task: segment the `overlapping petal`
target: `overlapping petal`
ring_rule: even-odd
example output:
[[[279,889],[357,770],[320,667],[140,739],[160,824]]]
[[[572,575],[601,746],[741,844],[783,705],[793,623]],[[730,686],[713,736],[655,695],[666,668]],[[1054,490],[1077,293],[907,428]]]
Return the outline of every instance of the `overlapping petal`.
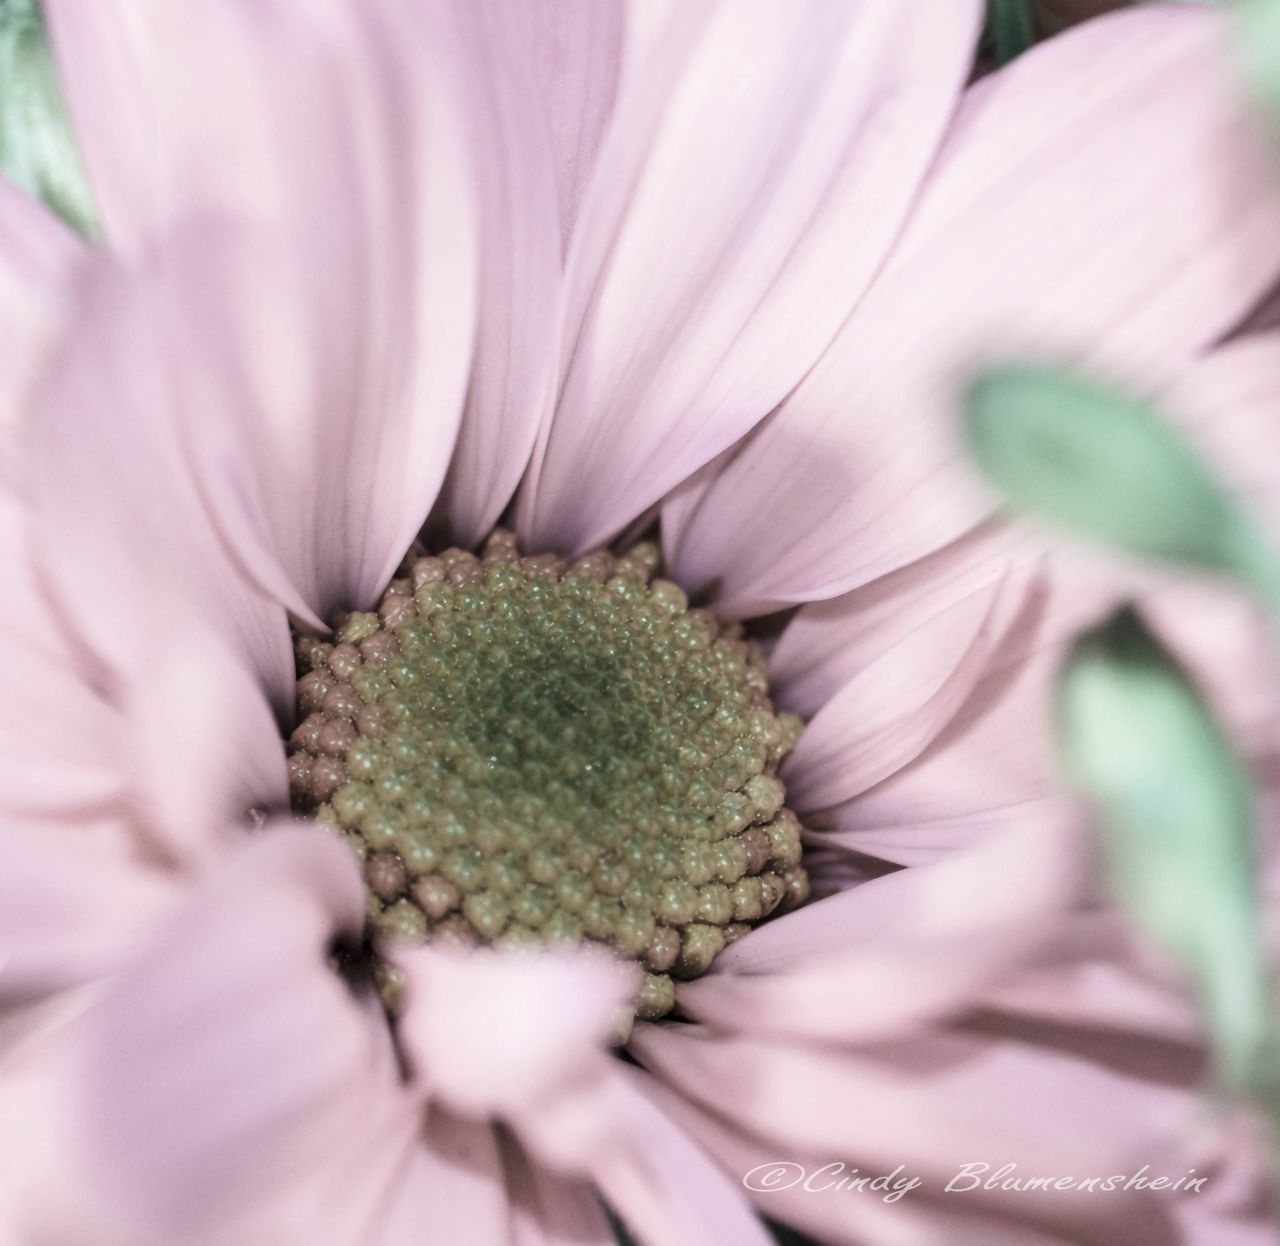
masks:
[[[232,400],[214,418],[186,415],[201,487],[228,522],[238,555],[265,580],[283,579],[313,613],[370,603],[424,519],[444,478],[466,387],[476,303],[475,185],[463,149],[452,9],[387,0],[365,5],[287,0],[125,5],[109,0],[87,16],[79,5],[51,5],[53,40],[72,93],[74,119],[103,208],[108,244],[134,262],[193,217],[271,239],[260,254],[207,255],[203,271],[167,255],[166,266],[186,265],[183,298],[198,301],[199,333],[174,331],[166,345],[191,385],[210,385]]]
[[[513,1246],[615,1246],[616,1240],[594,1190],[586,1180],[563,1177],[548,1170],[512,1140],[507,1140],[503,1148],[507,1181],[512,1200]]]
[[[37,574],[30,546],[30,512],[12,484],[0,478],[0,557],[8,579],[0,599],[0,623],[7,641],[6,659],[0,666],[0,813],[0,826],[58,821],[66,825],[118,811],[124,786],[120,772],[119,723],[111,707],[86,678],[85,655],[72,643]]]
[[[123,968],[148,938],[156,921],[165,919],[179,898],[175,879],[144,867],[134,844],[122,825],[104,823],[91,832],[87,827],[72,841],[44,826],[0,828],[0,850],[6,865],[0,876],[0,1017],[8,1021],[24,1007],[105,978]]]
[[[530,0],[516,8],[508,6],[503,10],[504,20],[519,23],[531,55],[535,76],[550,125],[564,252],[568,245],[616,100],[628,6],[624,0]]]
[[[67,336],[38,387],[27,433],[38,526],[35,535],[44,573],[80,643],[100,660],[117,680],[136,677],[148,666],[159,635],[197,619],[243,654],[281,709],[291,702],[292,660],[284,610],[273,598],[290,598],[290,587],[283,575],[256,586],[230,548],[232,514],[216,524],[193,476],[186,439],[193,429],[183,421],[221,418],[235,378],[207,365],[206,340],[196,343],[191,303],[198,295],[172,289],[173,271],[156,268],[141,279],[104,257],[87,277]],[[202,233],[186,242],[189,256],[203,247]]]
[[[945,1013],[1050,937],[1056,918],[1081,896],[1084,866],[1079,828],[1062,816],[1016,827],[949,859],[882,877],[817,901],[752,931],[722,953],[710,974],[678,988],[680,1011],[710,1025],[737,1029],[737,1018],[750,1015],[754,1033],[806,1040],[874,1041],[894,1035],[925,1019]]]
[[[537,546],[580,549],[608,538],[762,419],[810,367],[868,285],[910,207],[969,68],[980,6],[966,2],[944,6],[807,0],[798,7],[751,0],[709,5],[633,4],[617,100],[570,247],[561,394],[554,418],[544,431],[518,509],[521,530]]]
[[[208,861],[246,832],[252,814],[260,819],[287,809],[289,797],[286,765],[279,729],[260,685],[239,660],[198,627],[158,642],[147,671],[130,686],[123,712],[130,732],[124,761],[132,777],[133,811],[161,852],[180,862]]]
[[[1072,637],[1124,601],[1135,600],[1208,693],[1244,748],[1256,757],[1267,752],[1277,718],[1269,631],[1258,607],[1229,586],[1190,582],[1093,551],[1072,550],[1068,536],[1002,523],[989,524],[942,550],[840,597],[802,607],[784,631],[769,660],[781,703],[813,717],[814,739],[802,738],[786,775],[799,800],[827,806],[834,831],[813,836],[815,841],[909,865],[954,850],[999,827],[1045,815],[1059,797],[1050,716],[1056,675]],[[1174,379],[1161,399],[1161,409],[1251,512],[1259,527],[1275,537],[1280,497],[1265,465],[1280,403],[1280,355],[1274,333],[1231,341],[1195,361]],[[995,577],[1038,565],[1016,620],[985,655],[973,680],[942,642],[951,641],[957,655],[970,653],[948,622],[970,594],[990,593]],[[958,697],[921,754],[875,773],[862,764],[868,732],[888,714],[909,723],[919,700],[911,694],[933,667]],[[880,697],[854,695],[879,673],[887,681]],[[845,729],[831,729],[843,710]],[[926,644],[932,629],[941,643]],[[809,796],[816,780],[822,795]]]
[[[9,438],[26,399],[29,386],[57,330],[58,320],[73,285],[75,272],[85,253],[85,244],[49,211],[7,182],[0,179],[0,326],[0,451],[0,477],[5,476],[12,448]]]
[[[710,1034],[698,1027],[652,1027],[636,1040],[642,1062],[713,1120],[723,1116],[726,1102],[742,1135],[769,1140],[768,1158],[804,1156],[813,1172],[838,1160],[862,1174],[913,1174],[923,1182],[903,1198],[896,1227],[882,1229],[873,1240],[986,1242],[1002,1231],[1009,1241],[1115,1243],[1117,1223],[1127,1225],[1123,1240],[1158,1246],[1175,1239],[1174,1196],[1121,1188],[1109,1202],[1095,1192],[1063,1190],[1016,1197],[1002,1190],[944,1189],[966,1163],[986,1164],[988,1174],[1012,1158],[1022,1176],[1085,1177],[1134,1172],[1151,1158],[1156,1143],[1189,1131],[1195,1104],[1185,1085],[1176,1091],[1160,1079],[1140,1080],[1129,1071],[1000,1032],[999,1021],[913,1035],[889,1048],[842,1051]],[[860,1206],[826,1215],[827,1241],[854,1242],[865,1209]],[[874,1202],[875,1194],[818,1190],[807,1199]],[[1001,1139],[999,1156],[986,1157],[993,1137]],[[910,1230],[911,1213],[933,1226]]]
[[[716,1246],[721,1242],[764,1243],[768,1240],[730,1181],[624,1077],[604,1045],[620,1023],[636,977],[608,957],[559,954],[482,953],[466,955],[427,948],[397,953],[411,993],[402,1033],[416,1065],[421,1092],[476,1121],[497,1117],[507,1121],[536,1161],[564,1173],[586,1175],[645,1245],[680,1241],[695,1246]]]
[[[884,1043],[850,1032],[790,1026],[778,1037],[774,1011],[751,1006],[720,1012],[706,1024],[657,1024],[638,1030],[631,1049],[662,1085],[655,1093],[669,1112],[731,1171],[753,1176],[759,1206],[831,1241],[1103,1243],[1186,1240],[1254,1242],[1263,1217],[1259,1201],[1266,1179],[1231,1121],[1202,1113],[1198,1093],[1206,1068],[1202,1035],[1190,1008],[1134,959],[1132,941],[1111,912],[1061,911],[1051,935],[963,993]],[[1144,1189],[1132,1182],[1101,1191],[1057,1188],[1034,1195],[961,1180],[950,1193],[943,1188],[968,1163],[987,1163],[986,1176],[1008,1161],[1018,1178],[1126,1174],[1180,1178],[1191,1170],[1209,1183],[1201,1192]],[[853,1175],[890,1177],[861,1193],[834,1182]],[[984,908],[971,906],[966,923],[975,931],[987,921]],[[894,1181],[919,1180],[889,1206]],[[933,932],[943,944],[957,937],[958,927]],[[839,987],[832,981],[830,999],[839,1008]],[[992,1138],[1002,1139],[1000,1152],[989,1154]],[[1005,888],[1023,880],[999,875]]]
[[[1226,15],[1199,8],[1170,6],[1115,15],[1051,40],[969,89],[925,193],[888,265],[821,362],[778,412],[711,481],[665,537],[682,583],[714,588],[720,609],[736,616],[838,595],[956,540],[991,509],[960,460],[955,413],[957,389],[967,370],[991,351],[1031,350],[1085,362],[1154,387],[1230,326],[1274,282],[1280,246],[1280,206],[1257,134],[1245,117],[1225,53]]]
[[[503,1176],[502,1160],[495,1128],[491,1123],[462,1119],[440,1107],[427,1108],[413,1147],[391,1191],[375,1238],[377,1246],[415,1246],[436,1236],[442,1241],[478,1240],[501,1246],[511,1246],[511,1207]]]
[[[364,908],[359,879],[344,848],[317,830],[274,827],[232,855],[183,909],[153,932],[151,945],[84,1017],[60,1049],[74,1093],[66,1107],[64,1162],[76,1162],[74,1182],[65,1170],[47,1174],[37,1215],[55,1240],[153,1242],[226,1240],[228,1232],[245,1242],[363,1241],[412,1136],[410,1105],[396,1094],[395,1069],[387,1040],[326,961],[335,933],[358,930]]]
[[[458,0],[444,9],[454,16],[468,143],[478,181],[480,260],[478,329],[462,424],[438,510],[454,539],[467,546],[481,541],[510,499],[528,461],[538,429],[550,412],[556,391],[562,293],[562,195],[571,192],[558,184],[560,158],[556,122],[572,127],[580,118],[557,86],[540,77],[535,40],[548,36],[539,26],[546,20],[586,36],[586,47],[573,47],[563,73],[586,72],[576,58],[594,50],[598,19],[583,12],[578,22],[525,6]],[[595,99],[603,84],[581,84],[582,95]],[[553,100],[576,115],[552,117]],[[616,6],[607,0],[599,6],[604,21]]]
[[[790,803],[799,811],[821,811],[846,800],[894,774],[926,749],[958,711],[987,672],[1010,625],[1025,609],[1029,598],[1027,577],[1007,572],[991,584],[951,604],[913,630],[906,630],[886,652],[877,654],[827,698],[808,723],[783,772]]]
[[[1002,521],[992,521],[935,553],[840,597],[804,605],[789,621],[769,655],[770,685],[775,702],[805,718],[817,712],[847,681],[903,639],[958,602],[990,588],[1005,575],[1026,568],[1046,552],[1043,538]]]

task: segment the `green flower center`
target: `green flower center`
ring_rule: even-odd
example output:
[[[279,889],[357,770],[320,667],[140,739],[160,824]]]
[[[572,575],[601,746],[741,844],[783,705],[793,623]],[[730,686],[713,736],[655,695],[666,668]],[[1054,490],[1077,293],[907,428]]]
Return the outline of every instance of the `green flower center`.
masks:
[[[404,936],[486,943],[597,941],[641,962],[647,971],[636,1011],[643,1017],[663,1016],[674,1005],[674,977],[701,975],[723,947],[786,902],[798,903],[808,895],[798,823],[775,770],[798,736],[800,720],[773,712],[760,652],[736,627],[722,628],[707,611],[691,610],[677,584],[656,577],[657,548],[641,544],[619,559],[602,549],[567,565],[553,555],[521,557],[511,534],[496,531],[480,556],[458,549],[407,559],[376,611],[340,619],[334,642],[297,637],[299,725],[291,738],[290,777],[295,804],[345,835],[364,865],[372,927]]]

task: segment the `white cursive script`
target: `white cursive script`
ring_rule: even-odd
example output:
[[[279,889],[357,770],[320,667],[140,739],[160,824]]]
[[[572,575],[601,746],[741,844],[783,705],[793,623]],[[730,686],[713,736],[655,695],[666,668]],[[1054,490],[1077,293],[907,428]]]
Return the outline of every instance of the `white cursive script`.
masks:
[[[1150,1165],[1145,1165],[1134,1174],[1114,1174],[1106,1176],[1019,1176],[1016,1163],[1007,1163],[993,1170],[990,1164],[981,1161],[964,1164],[944,1187],[944,1192],[951,1193],[978,1190],[1024,1191],[1047,1190],[1074,1190],[1090,1192],[1108,1192],[1137,1189],[1201,1192],[1207,1178],[1194,1176],[1195,1169],[1191,1169],[1181,1178],[1149,1177]]]
[[[900,1165],[891,1172],[879,1175],[861,1175],[857,1168],[849,1168],[844,1162],[834,1161],[810,1170],[793,1161],[771,1161],[754,1168],[742,1178],[745,1187],[757,1193],[767,1193],[798,1188],[807,1193],[848,1192],[878,1194],[884,1203],[894,1203],[923,1183],[920,1177],[903,1175],[904,1165]]]

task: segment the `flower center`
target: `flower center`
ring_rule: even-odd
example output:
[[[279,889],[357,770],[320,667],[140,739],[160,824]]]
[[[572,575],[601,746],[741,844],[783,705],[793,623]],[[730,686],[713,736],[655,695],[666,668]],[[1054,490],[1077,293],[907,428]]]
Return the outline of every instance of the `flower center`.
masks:
[[[373,928],[404,935],[487,943],[595,941],[641,962],[647,971],[636,1011],[643,1017],[663,1016],[674,1004],[674,982],[703,973],[723,947],[784,903],[800,903],[808,894],[797,818],[785,805],[776,769],[799,735],[799,719],[772,711],[761,654],[737,626],[724,628],[705,610],[690,610],[680,587],[656,576],[658,549],[644,543],[620,558],[600,549],[568,565],[553,555],[521,556],[511,535],[498,529],[479,556],[460,549],[407,559],[376,610],[341,618],[333,642],[297,637],[299,725],[291,738],[290,776],[295,805],[345,835],[363,863]]]

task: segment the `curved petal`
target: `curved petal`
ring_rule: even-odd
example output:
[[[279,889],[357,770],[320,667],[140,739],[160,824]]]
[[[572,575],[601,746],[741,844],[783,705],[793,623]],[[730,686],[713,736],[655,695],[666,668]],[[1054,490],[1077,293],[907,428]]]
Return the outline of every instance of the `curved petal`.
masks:
[[[453,539],[466,546],[480,542],[512,496],[532,450],[535,436],[554,399],[562,291],[561,232],[551,121],[530,38],[536,13],[524,4],[514,7],[495,1],[456,0],[448,8],[456,20],[469,145],[479,182],[480,238],[479,312],[473,367],[457,444],[437,509]],[[580,25],[589,36],[596,22],[589,18]]]
[[[727,1241],[746,1246],[771,1246],[773,1239],[753,1213],[738,1181],[720,1169],[701,1147],[652,1100],[649,1077],[624,1068],[613,1074],[594,1108],[603,1126],[592,1143],[590,1171],[603,1196],[638,1240],[648,1246],[677,1242],[695,1246],[716,1246]]]
[[[420,1246],[425,1242],[481,1242],[495,1246],[516,1246],[510,1231],[511,1207],[497,1137],[493,1125],[462,1119],[440,1108],[429,1109],[417,1141],[388,1201],[386,1213],[376,1235],[368,1240],[371,1246]]]
[[[638,1027],[631,1049],[659,1080],[666,1109],[732,1170],[756,1175],[761,1207],[834,1241],[1031,1241],[1116,1243],[1130,1240],[1134,1224],[1145,1224],[1151,1242],[1255,1242],[1269,1220],[1263,1147],[1246,1148],[1230,1118],[1204,1112],[1201,1088],[1206,1066],[1201,1031],[1192,1008],[1135,967],[1128,935],[1113,912],[1073,910],[1058,924],[1052,941],[959,1002],[947,1024],[919,1027],[896,1041],[851,1047],[849,1039],[834,1034],[817,1043],[757,1036],[761,1014],[745,1010],[716,1030],[670,1023]],[[1052,1173],[1105,1179],[1109,1172],[1204,1178],[1200,1189],[1142,1190],[1133,1184],[1061,1192],[982,1188],[966,1178],[950,1193],[942,1186],[973,1161],[985,1162],[988,1174],[1007,1161],[1022,1178]],[[903,1190],[894,1215],[874,1232],[862,1224],[869,1195],[822,1182],[854,1174],[881,1177],[880,1191]],[[828,1194],[847,1214],[820,1209]]]
[[[0,178],[0,327],[0,379],[0,475],[4,474],[7,433],[24,406],[29,385],[55,332],[77,265],[85,258],[86,244],[46,208]]]
[[[1054,815],[1063,798],[1052,725],[1057,674],[1073,637],[1123,602],[1134,602],[1189,669],[1247,752],[1261,754],[1274,737],[1276,661],[1269,627],[1255,604],[1217,586],[1152,573],[1147,569],[1089,558],[1077,560],[1059,551],[1044,563],[1043,592],[1002,638],[967,697],[944,728],[914,760],[873,787],[842,800],[826,811],[832,829],[814,833],[814,841],[908,865],[956,850],[992,832]]]
[[[634,987],[633,975],[608,956],[481,952],[465,953],[422,947],[401,949],[392,954],[405,976],[408,1004],[402,1027],[404,1040],[416,1063],[420,1086],[455,1110],[480,1117],[495,1114],[518,1118],[534,1114],[539,1105],[594,1072],[589,1055],[604,1048]]]
[[[1176,994],[1176,976],[1160,965],[1168,980],[1159,982],[1146,967],[1135,964],[1132,931],[1123,916],[1113,909],[1095,908],[1071,913],[1052,944],[1038,959],[983,994],[984,1006],[999,1014],[1010,1026],[1077,1031],[1087,1035],[1102,1048],[1116,1039],[1136,1040],[1140,1048],[1161,1045],[1172,1069],[1186,1066],[1188,1051],[1198,1050],[1202,1042],[1202,1028],[1192,1001]]]
[[[1171,383],[1164,405],[1184,429],[1198,450],[1205,454],[1273,536],[1280,531],[1280,486],[1269,466],[1280,454],[1280,421],[1275,416],[1280,407],[1280,333],[1274,330],[1229,341],[1195,361]]]
[[[776,703],[807,718],[814,716],[836,691],[895,644],[962,599],[991,588],[1006,573],[1023,567],[1044,554],[1046,542],[1040,534],[1029,534],[1003,521],[993,521],[938,551],[850,593],[801,607],[784,628],[768,658],[771,691]]]
[[[564,365],[558,408],[544,434],[518,506],[519,528],[534,547],[580,549],[610,537],[765,417],[815,361],[869,284],[915,195],[970,66],[980,6],[967,0],[939,8],[914,0],[893,4],[807,0],[784,6],[758,0],[705,6],[633,4],[617,104],[574,233],[569,262]]]
[[[792,806],[800,811],[823,810],[869,789],[917,757],[954,716],[988,668],[1012,619],[1028,602],[1030,585],[1021,577],[1007,577],[964,597],[905,635],[832,693],[807,725],[782,774]]]
[[[326,962],[335,934],[360,930],[364,901],[358,873],[346,848],[319,830],[275,826],[243,845],[164,929],[84,1022],[77,1037],[77,1086],[69,1109],[67,1154],[45,1213],[54,1222],[99,1226],[88,1240],[162,1242],[358,1242],[370,1216],[368,1172],[386,1173],[387,1162],[405,1154],[405,1112],[414,1106],[397,1088],[394,1061],[377,1009],[364,1009]]]
[[[164,198],[155,159],[164,118],[156,109],[156,94],[163,69],[162,34],[149,7],[113,1],[87,7],[63,0],[46,0],[41,7],[59,70],[59,78],[97,209],[112,245],[121,250],[135,245],[158,223]]]
[[[0,478],[0,561],[7,578],[6,591],[0,597],[0,629],[6,638],[6,656],[0,666],[0,796],[0,826],[53,818],[73,823],[120,808],[124,784],[117,715],[86,674],[83,657],[69,641],[60,618],[43,591],[32,559],[29,511]]]
[[[889,1204],[876,1197],[858,1198],[845,1193],[833,1198],[815,1196],[797,1185],[786,1188],[786,1181],[798,1171],[790,1165],[799,1165],[807,1173],[831,1163],[831,1157],[799,1148],[781,1156],[773,1142],[752,1137],[720,1113],[706,1110],[699,1102],[669,1086],[660,1071],[650,1079],[649,1097],[728,1172],[739,1178],[746,1188],[773,1173],[779,1173],[779,1185],[765,1192],[753,1192],[752,1198],[761,1214],[803,1230],[820,1242],[852,1246],[873,1241],[878,1246],[991,1246],[1074,1246],[1057,1240],[1046,1244],[1043,1239],[1025,1237],[1020,1230],[1016,1237],[985,1236],[976,1241],[959,1236],[954,1225],[932,1226],[909,1196]]]
[[[137,856],[123,828],[102,826],[93,834],[87,829],[71,838],[50,833],[48,828],[0,828],[0,857],[6,864],[0,875],[0,1013],[106,977],[124,967],[153,933],[156,922],[167,918],[179,900],[175,880],[147,867]]]
[[[148,669],[133,686],[126,711],[137,811],[165,852],[180,860],[205,859],[231,836],[244,834],[252,810],[259,816],[287,810],[289,801],[285,755],[279,730],[260,686],[242,664],[217,641],[193,629],[158,644]]]
[[[989,512],[991,503],[963,465],[954,406],[958,385],[969,370],[991,354],[1027,351],[1080,360],[1153,388],[1232,324],[1275,279],[1280,246],[1280,202],[1225,57],[1227,14],[1193,6],[1143,6],[1052,39],[971,88],[915,212],[883,273],[825,356],[778,412],[708,485],[696,507],[682,506],[686,522],[666,535],[676,575],[690,588],[715,585],[718,611],[738,616],[841,594],[953,541]]]
[[[616,1240],[595,1192],[586,1181],[560,1176],[540,1165],[512,1139],[506,1139],[503,1150],[512,1202],[513,1246],[615,1246]]]
[[[617,1029],[636,986],[633,972],[607,956],[548,953],[457,953],[421,948],[400,950],[395,957],[406,976],[407,1006],[401,1029],[421,1093],[472,1119],[501,1118],[511,1125],[533,1159],[563,1173],[587,1176],[646,1246],[678,1241],[693,1246],[715,1246],[724,1241],[765,1244],[768,1240],[728,1181],[623,1078],[604,1046]]]
[[[193,484],[177,419],[183,412],[174,392],[180,381],[211,398],[214,376],[195,359],[166,350],[162,328],[171,319],[160,280],[134,280],[104,258],[82,289],[77,317],[37,392],[39,414],[28,430],[36,514],[35,535],[51,587],[80,641],[120,678],[131,679],[148,668],[157,636],[196,620],[220,633],[251,663],[283,711],[292,702],[293,665],[284,610],[247,577],[223,540],[221,516],[214,522]],[[271,586],[287,592],[283,580]]]
[[[161,336],[189,392],[212,385],[223,402],[215,417],[189,428],[201,487],[231,528],[237,554],[264,580],[283,578],[314,614],[371,603],[425,518],[444,479],[464,396],[474,331],[476,245],[473,182],[461,145],[454,10],[398,0],[352,6],[339,0],[197,0],[179,10],[158,0],[133,5],[107,0],[92,11],[55,1],[50,13],[54,39],[110,237],[130,257],[146,253],[180,221],[238,222],[264,249],[166,257],[178,306],[199,305]]]
[[[550,124],[560,211],[562,247],[565,253],[615,104],[621,60],[627,0],[529,0],[521,5],[504,9],[504,19],[522,23],[522,33],[531,51],[535,76]]]
[[[956,1179],[966,1167],[985,1176],[1007,1162],[1024,1177],[1105,1177],[1153,1163],[1155,1146],[1189,1132],[1196,1102],[1186,1087],[1172,1091],[1154,1069],[1149,1081],[1036,1044],[973,1031],[934,1032],[898,1041],[891,1050],[852,1051],[808,1049],[790,1044],[714,1035],[699,1026],[646,1026],[632,1044],[642,1062],[672,1087],[748,1135],[768,1139],[777,1159],[798,1153],[814,1157],[811,1197],[860,1198],[833,1185],[849,1172],[919,1181],[901,1200],[937,1219],[960,1239],[978,1240],[983,1217],[1011,1232],[1025,1222],[1052,1240],[1114,1244],[1118,1225],[1125,1225],[1124,1240],[1156,1246],[1175,1240],[1171,1204],[1178,1200],[1157,1190],[1117,1188],[1109,1199],[1087,1189],[1050,1189],[1039,1196],[970,1186],[971,1178]],[[1186,1172],[1171,1164],[1162,1174],[1174,1180]]]
[[[1134,599],[1195,675],[1246,750],[1264,754],[1276,728],[1275,668],[1267,625],[1251,605],[1231,594],[1090,554],[1079,561],[1055,550],[1048,535],[1003,524],[986,525],[968,537],[858,590],[799,610],[770,655],[771,681],[780,703],[812,718],[785,776],[793,799],[815,806],[827,804],[835,831],[814,834],[811,841],[912,865],[960,848],[998,827],[1050,814],[1056,797],[1056,767],[1050,731],[1054,676],[1071,637],[1122,601]],[[842,761],[894,705],[855,693],[874,674],[879,656],[897,646],[904,656],[931,625],[946,641],[948,612],[970,592],[984,592],[1003,568],[1021,566],[1036,558],[1043,559],[1042,597],[1000,641],[954,716],[919,758],[869,790]],[[1278,530],[1280,504],[1268,449],[1276,440],[1280,390],[1280,335],[1269,333],[1233,341],[1196,360],[1172,381],[1161,405],[1267,529]],[[828,779],[820,796],[809,796],[809,764]]]
[[[722,953],[709,975],[678,987],[677,1000],[682,1013],[714,1026],[737,1028],[741,1017],[751,1016],[753,1032],[763,1035],[844,1041],[884,1038],[905,1031],[927,1017],[944,1014],[1052,934],[1062,912],[1080,896],[1084,867],[1084,837],[1068,819],[1023,825],[949,859],[882,877],[810,904],[753,930]]]

